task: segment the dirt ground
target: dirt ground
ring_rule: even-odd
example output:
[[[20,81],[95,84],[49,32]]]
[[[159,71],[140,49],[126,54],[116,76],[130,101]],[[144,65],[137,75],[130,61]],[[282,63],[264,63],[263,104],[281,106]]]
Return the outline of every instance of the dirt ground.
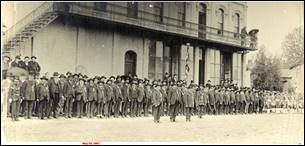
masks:
[[[103,142],[165,142],[199,142],[203,144],[299,144],[304,142],[304,114],[266,114],[254,115],[231,115],[209,116],[204,116],[202,120],[197,117],[192,117],[192,121],[187,123],[184,116],[178,116],[178,123],[171,123],[168,117],[161,117],[161,124],[154,124],[152,117],[135,118],[103,119],[89,119],[85,118],[81,119],[74,118],[68,120],[64,118],[47,120],[38,120],[37,118],[26,120],[22,118],[17,122],[13,122],[9,119],[1,118],[1,130],[5,137],[7,142],[46,142],[50,141],[55,142],[82,142],[86,141],[99,142],[103,145]]]

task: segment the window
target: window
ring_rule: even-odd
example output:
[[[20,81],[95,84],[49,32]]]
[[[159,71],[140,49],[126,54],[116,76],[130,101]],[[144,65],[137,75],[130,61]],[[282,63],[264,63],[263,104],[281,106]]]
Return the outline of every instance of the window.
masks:
[[[198,19],[199,18],[198,22],[199,22],[198,28],[199,30],[199,37],[204,38],[205,38],[206,24],[206,5],[202,3],[200,3],[199,15]]]
[[[234,16],[234,33],[235,31],[234,36],[235,38],[239,37],[240,29],[240,15],[237,13],[235,13]]]
[[[185,26],[185,20],[186,6],[186,2],[180,3],[182,2],[178,3],[178,25],[184,28]]]
[[[136,2],[127,2],[127,15],[128,17],[137,18],[138,12],[138,3]]]
[[[137,54],[133,51],[127,51],[125,54],[125,75],[128,75],[130,73],[132,75],[136,75],[136,70]]]
[[[103,11],[107,11],[107,2],[95,2],[94,4],[94,8],[97,10]]]
[[[153,4],[154,14],[157,14],[155,16],[155,20],[159,22],[163,22],[163,2],[154,2]]]
[[[218,34],[222,34],[223,36],[224,26],[224,10],[220,8],[219,8],[217,12],[218,16],[217,14],[218,20],[218,24],[217,22],[218,26]]]

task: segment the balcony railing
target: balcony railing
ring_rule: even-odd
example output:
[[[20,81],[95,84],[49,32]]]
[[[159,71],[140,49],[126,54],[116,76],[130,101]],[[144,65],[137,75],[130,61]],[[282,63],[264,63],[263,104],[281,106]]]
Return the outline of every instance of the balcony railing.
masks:
[[[248,38],[240,38],[241,34],[225,30],[221,30],[217,28],[212,27],[191,22],[177,19],[171,17],[163,16],[153,13],[141,10],[137,10],[137,15],[134,17],[128,15],[128,11],[134,11],[122,3],[107,3],[106,9],[101,10],[95,8],[93,3],[89,6],[82,3],[69,3],[69,8],[67,9],[69,13],[81,15],[98,18],[115,22],[133,25],[154,30],[168,32],[183,35],[195,37],[200,39],[209,40],[235,45],[246,48],[251,49],[255,49],[255,43]]]
[[[128,16],[128,12],[135,10],[123,5],[127,3],[107,3],[103,10],[95,8],[94,3],[90,3],[93,5],[85,5],[85,3],[77,2],[45,2],[40,6],[25,17],[5,32],[6,40],[10,40],[18,31],[22,29],[37,18],[42,15],[49,12],[60,12],[85,16],[92,17],[119,23],[127,24],[157,31],[173,33],[181,35],[194,37],[200,39],[206,40],[210,40],[238,46],[249,49],[256,49],[256,44],[248,38],[240,38],[240,34],[225,30],[220,30],[216,28],[195,23],[164,16],[141,10],[137,10],[137,14],[135,18],[129,15]]]

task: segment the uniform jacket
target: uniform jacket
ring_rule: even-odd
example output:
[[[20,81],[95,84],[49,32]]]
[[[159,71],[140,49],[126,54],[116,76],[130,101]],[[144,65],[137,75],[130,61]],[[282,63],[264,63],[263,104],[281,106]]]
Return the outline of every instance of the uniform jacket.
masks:
[[[50,98],[49,88],[48,84],[39,83],[37,87],[37,99],[42,100],[46,100],[44,99],[49,100]]]
[[[32,100],[32,101],[36,99],[36,81],[32,80],[27,80],[22,83],[21,92],[22,97],[24,97],[24,100]]]
[[[194,93],[193,89],[187,89],[183,96],[185,107],[194,107],[194,101],[195,101],[194,97]]]
[[[121,89],[118,84],[114,84],[112,85],[113,91],[114,97],[113,95],[114,99],[114,100],[118,101],[116,100],[122,100],[122,96]]]
[[[181,93],[180,92],[178,88],[179,87],[171,87],[169,90],[168,97],[169,95],[169,102],[171,105],[175,104],[176,101],[179,101]]]
[[[213,90],[209,90],[208,92],[209,100],[209,104],[211,105],[215,105],[215,100],[216,102],[215,97],[215,92]]]
[[[89,85],[88,88],[88,101],[96,101],[97,100],[98,92],[97,87],[94,85]]]
[[[111,86],[107,84],[105,84],[105,91],[106,101],[111,101],[114,97],[113,89],[112,86]]]
[[[230,93],[229,91],[230,99],[230,103],[232,103],[236,101],[235,93],[231,91]]]
[[[29,61],[27,64],[23,61],[19,61],[19,67],[24,69],[25,70],[29,72]]]
[[[29,61],[29,67],[28,65],[29,72],[30,74],[35,73],[39,73],[40,71],[40,65],[35,61],[36,62],[32,61]]]
[[[144,86],[138,86],[137,90],[138,88],[138,93],[137,100],[138,102],[142,102],[145,94],[144,91]]]
[[[11,98],[13,102],[14,101],[19,101],[17,100],[21,99],[21,83],[20,83],[16,85],[15,86],[13,82],[9,88],[8,93],[8,98]]]
[[[50,79],[49,86],[50,97],[51,99],[55,98],[55,94],[59,94],[59,97],[63,96],[63,89],[62,82],[55,83],[54,79],[52,79],[51,81]]]
[[[145,93],[144,100],[145,103],[147,103],[148,101],[151,100],[151,97],[152,97],[152,89],[150,87],[145,87],[144,93]],[[161,92],[161,91],[160,91]],[[162,94],[162,93],[161,93]]]
[[[226,92],[222,95],[224,95],[224,104],[227,105],[230,103],[230,93],[228,92]]]
[[[81,86],[82,85],[76,85],[75,91],[75,95],[76,101],[87,101],[87,87],[85,85]]]
[[[105,89],[104,85],[98,85],[97,88],[97,102],[100,103],[106,103],[105,94]]]
[[[127,101],[130,100],[130,92],[129,94],[130,90],[130,85],[128,84],[126,85],[125,83],[121,88],[122,97],[123,101]]]
[[[161,86],[160,91],[162,95],[162,98],[163,102],[168,102],[169,101],[166,87],[162,87]]]
[[[240,101],[242,102],[246,102],[246,97],[244,93],[240,93]]]
[[[130,95],[130,98],[133,99],[137,99],[138,93],[137,87],[134,87],[134,89],[131,85],[130,89],[130,93],[129,91]]]
[[[153,106],[158,106],[163,102],[162,99],[162,93],[157,89],[152,89],[152,102]]]
[[[73,97],[74,99],[75,95],[75,85],[72,81],[69,81],[65,82],[63,89],[63,93],[65,97]]]

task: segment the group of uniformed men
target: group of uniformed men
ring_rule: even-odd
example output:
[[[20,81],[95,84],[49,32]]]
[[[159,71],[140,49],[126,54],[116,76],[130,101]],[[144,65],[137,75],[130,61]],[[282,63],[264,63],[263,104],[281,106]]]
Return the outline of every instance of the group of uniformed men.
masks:
[[[27,79],[12,78],[13,83],[9,90],[9,97],[11,105],[11,115],[13,120],[17,120],[19,113],[26,118],[31,118],[33,114],[38,116],[40,119],[49,118],[57,118],[62,115],[67,118],[87,116],[88,118],[97,117],[101,118],[118,117],[134,117],[147,116],[152,113],[157,124],[160,120],[160,116],[166,115],[170,116],[171,121],[175,123],[177,114],[186,115],[186,120],[190,121],[190,116],[197,113],[200,118],[205,114],[229,114],[238,113],[242,114],[249,113],[262,113],[265,101],[264,96],[265,91],[257,90],[253,88],[239,88],[231,84],[226,86],[222,85],[214,86],[210,84],[196,86],[193,82],[187,86],[186,82],[182,80],[178,81],[166,79],[162,81],[160,80],[155,80],[151,82],[147,79],[138,79],[137,76],[132,77],[126,76],[112,76],[108,79],[104,76],[96,76],[93,78],[89,78],[85,75],[79,74],[73,74],[69,72],[65,75],[54,72],[53,76],[49,79],[48,77],[35,78],[30,74]]]

